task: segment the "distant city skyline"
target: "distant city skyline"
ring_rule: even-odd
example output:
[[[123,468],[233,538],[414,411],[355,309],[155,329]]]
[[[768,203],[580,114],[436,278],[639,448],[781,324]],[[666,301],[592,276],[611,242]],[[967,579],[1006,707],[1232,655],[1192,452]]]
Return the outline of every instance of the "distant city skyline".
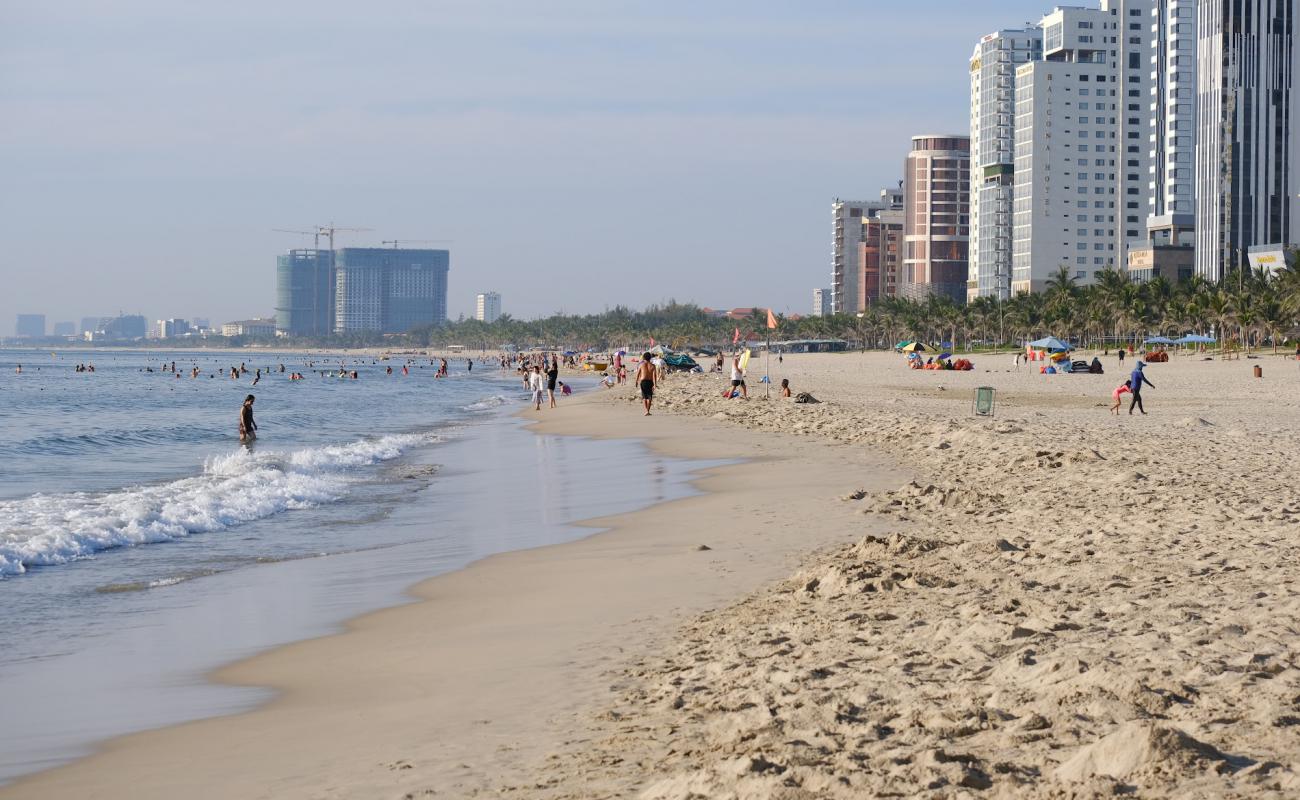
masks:
[[[706,304],[764,303],[795,314],[808,310],[808,288],[826,282],[825,203],[895,185],[911,134],[967,128],[970,43],[1011,20],[1039,18],[1042,2],[1009,2],[992,10],[953,0],[893,5],[738,3],[449,2],[384,11],[331,2],[181,7],[150,0],[117,9],[75,0],[64,4],[11,4],[0,13],[7,40],[0,55],[0,219],[5,283],[0,316],[7,328],[18,313],[44,313],[51,322],[125,311],[156,319],[209,317],[216,323],[273,314],[276,256],[312,244],[312,238],[274,232],[330,222],[374,231],[338,235],[337,247],[366,247],[394,239],[451,239],[457,260],[448,288],[448,317],[473,316],[476,293],[491,285],[510,298],[510,315],[522,318],[677,300]],[[880,81],[870,79],[892,64],[911,63],[922,30],[928,57]],[[752,222],[752,236],[717,225],[720,210]],[[647,225],[655,231],[655,247],[644,247]],[[371,53],[361,62],[340,53]]]

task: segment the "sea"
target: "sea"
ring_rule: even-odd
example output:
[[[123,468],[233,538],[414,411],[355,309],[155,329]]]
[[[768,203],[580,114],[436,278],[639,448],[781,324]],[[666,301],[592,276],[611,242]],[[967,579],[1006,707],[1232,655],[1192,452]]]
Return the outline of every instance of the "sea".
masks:
[[[529,397],[513,371],[452,357],[448,377],[435,378],[437,359],[415,354],[363,358],[337,353],[0,349],[0,719],[0,783],[72,760],[112,736],[251,708],[270,697],[265,689],[219,685],[205,677],[220,666],[281,644],[335,632],[348,617],[405,602],[411,584],[497,553],[574,540],[594,533],[577,522],[691,495],[691,477],[706,464],[657,456],[638,441],[536,435],[518,415]],[[239,409],[251,392],[259,430],[256,442],[242,447],[237,434]],[[597,390],[593,381],[578,381],[576,391]]]

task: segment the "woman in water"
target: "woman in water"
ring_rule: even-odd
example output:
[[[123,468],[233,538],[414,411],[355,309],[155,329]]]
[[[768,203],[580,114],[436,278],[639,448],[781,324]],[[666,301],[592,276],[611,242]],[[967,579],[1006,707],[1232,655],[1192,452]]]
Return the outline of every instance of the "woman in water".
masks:
[[[240,442],[249,443],[255,440],[257,427],[253,414],[253,405],[256,397],[250,393],[246,398],[241,408],[239,423]]]

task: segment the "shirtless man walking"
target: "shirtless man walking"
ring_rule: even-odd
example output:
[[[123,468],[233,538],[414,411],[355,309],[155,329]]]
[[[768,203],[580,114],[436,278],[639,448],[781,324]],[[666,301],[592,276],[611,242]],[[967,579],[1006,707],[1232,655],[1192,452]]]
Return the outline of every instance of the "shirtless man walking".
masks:
[[[656,381],[656,370],[650,352],[644,353],[635,377],[639,385],[643,402],[645,416],[651,415],[651,409]]]

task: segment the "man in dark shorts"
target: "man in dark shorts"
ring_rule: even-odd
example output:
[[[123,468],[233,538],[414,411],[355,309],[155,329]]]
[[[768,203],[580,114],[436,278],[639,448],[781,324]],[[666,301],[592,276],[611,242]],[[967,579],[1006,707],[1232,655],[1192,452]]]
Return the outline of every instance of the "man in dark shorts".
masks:
[[[254,395],[250,394],[246,398],[241,408],[239,426],[240,441],[244,443],[250,443],[256,439],[256,434],[257,426],[254,420],[253,411],[253,406],[255,399]]]
[[[651,415],[651,409],[655,385],[655,369],[650,352],[643,353],[636,375],[640,387],[643,403],[645,416]]]

